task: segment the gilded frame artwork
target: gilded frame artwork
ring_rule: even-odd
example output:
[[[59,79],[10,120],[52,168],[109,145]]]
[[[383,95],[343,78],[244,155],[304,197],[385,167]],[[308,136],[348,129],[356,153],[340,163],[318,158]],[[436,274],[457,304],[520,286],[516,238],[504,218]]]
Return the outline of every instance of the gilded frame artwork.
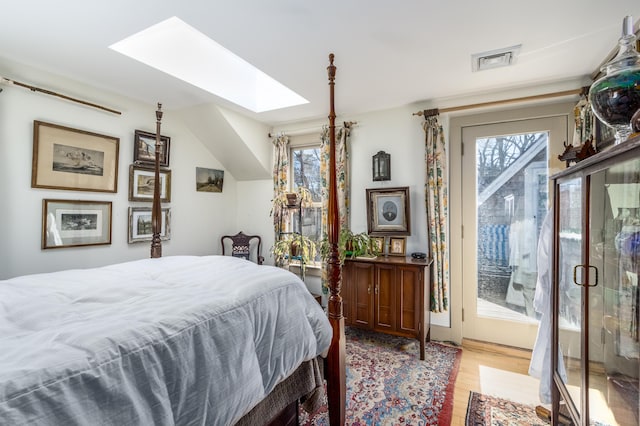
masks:
[[[389,256],[405,256],[407,251],[407,241],[406,237],[389,237]]]
[[[370,245],[371,245],[370,249],[372,253],[376,253],[379,255],[384,255],[385,253],[385,237],[379,236],[371,236],[370,239]]]
[[[128,243],[144,242],[151,241],[153,235],[152,220],[152,209],[148,207],[129,207],[128,212]],[[170,223],[171,213],[170,208],[166,207],[161,209],[161,223],[160,240],[170,240]]]
[[[34,120],[33,133],[32,188],[42,188],[100,192],[117,192],[119,138],[40,121]]]
[[[112,201],[89,201],[73,200],[43,199],[42,228],[42,240],[41,249],[47,249],[99,245],[111,245],[112,213]]]
[[[153,201],[153,196],[155,176],[155,170],[152,168],[140,166],[132,164],[129,170],[129,201]],[[160,202],[170,202],[171,196],[171,169],[160,170]]]
[[[410,236],[410,200],[409,187],[397,187],[395,188],[373,189],[366,189],[368,233],[373,236],[398,235]]]
[[[138,164],[146,164],[155,165],[156,138],[156,134],[140,130],[134,130],[134,144],[133,161]],[[161,150],[160,151],[159,165],[162,167],[169,167],[170,143],[170,137],[166,136],[160,135]]]

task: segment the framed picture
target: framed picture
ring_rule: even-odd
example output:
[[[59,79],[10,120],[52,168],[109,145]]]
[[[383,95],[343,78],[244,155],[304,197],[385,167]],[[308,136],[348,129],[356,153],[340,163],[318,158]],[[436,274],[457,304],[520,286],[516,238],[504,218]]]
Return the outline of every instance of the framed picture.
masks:
[[[134,135],[134,146],[133,161],[138,164],[155,164],[156,146],[157,141],[156,134],[139,130],[135,130]],[[169,167],[170,141],[170,137],[160,135],[160,141],[159,154],[160,152],[159,165],[162,167]]]
[[[222,192],[224,177],[224,171],[220,170],[196,167],[196,191],[203,192]]]
[[[70,190],[104,192],[117,192],[119,138],[99,134],[35,120],[34,122],[33,137],[32,179],[31,187],[36,188],[44,188]]]
[[[615,144],[615,130],[603,123],[596,117],[595,120],[595,146],[596,152],[600,152]]]
[[[43,199],[42,228],[42,249],[60,248],[77,246],[106,245],[111,244],[112,203],[104,201],[83,201],[48,199]]]
[[[153,201],[154,186],[155,178],[155,170],[152,168],[139,166],[132,164],[129,170],[129,201]],[[170,202],[171,190],[171,170],[160,170],[160,198],[161,202]]]
[[[383,237],[377,237],[372,236],[370,239],[371,250],[373,253],[377,253],[379,255],[384,255],[385,253],[385,238]]]
[[[375,236],[386,235],[410,235],[410,203],[409,187],[395,187],[397,188],[373,189],[366,189],[367,203],[367,211],[368,233]]]
[[[145,207],[129,207],[128,212],[128,243],[151,241],[153,236],[152,217],[152,209]],[[161,208],[161,227],[160,236],[161,240],[170,240],[170,208]]]
[[[389,255],[396,256],[405,256],[406,250],[406,237],[389,237]]]

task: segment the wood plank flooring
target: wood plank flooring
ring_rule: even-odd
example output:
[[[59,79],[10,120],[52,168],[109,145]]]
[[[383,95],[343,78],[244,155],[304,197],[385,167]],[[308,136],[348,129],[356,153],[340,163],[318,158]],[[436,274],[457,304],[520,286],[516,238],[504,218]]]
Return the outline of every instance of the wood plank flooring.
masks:
[[[538,397],[538,381],[527,374],[530,361],[530,351],[470,340],[464,340],[462,346],[462,357],[454,392],[454,406],[452,420],[452,426],[464,426],[469,395],[470,391],[494,395],[524,403],[536,405],[540,405]]]

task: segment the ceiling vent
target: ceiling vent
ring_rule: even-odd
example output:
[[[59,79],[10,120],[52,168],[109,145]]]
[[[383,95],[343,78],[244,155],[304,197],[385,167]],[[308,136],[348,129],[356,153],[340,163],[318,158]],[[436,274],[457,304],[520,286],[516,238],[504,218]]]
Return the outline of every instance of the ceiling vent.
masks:
[[[520,45],[514,46],[476,54],[473,54],[471,58],[473,72],[507,66],[514,64],[522,46]]]

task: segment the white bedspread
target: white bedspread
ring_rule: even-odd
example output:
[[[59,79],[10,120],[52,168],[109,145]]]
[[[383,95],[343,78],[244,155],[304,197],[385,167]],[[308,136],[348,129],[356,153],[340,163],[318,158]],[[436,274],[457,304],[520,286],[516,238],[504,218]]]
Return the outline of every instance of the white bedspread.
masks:
[[[129,262],[100,268],[24,276],[0,282],[0,425],[75,425],[231,425],[256,404],[301,363],[326,351],[330,343],[332,331],[324,312],[297,276],[278,268],[256,264],[229,256],[176,256]]]

